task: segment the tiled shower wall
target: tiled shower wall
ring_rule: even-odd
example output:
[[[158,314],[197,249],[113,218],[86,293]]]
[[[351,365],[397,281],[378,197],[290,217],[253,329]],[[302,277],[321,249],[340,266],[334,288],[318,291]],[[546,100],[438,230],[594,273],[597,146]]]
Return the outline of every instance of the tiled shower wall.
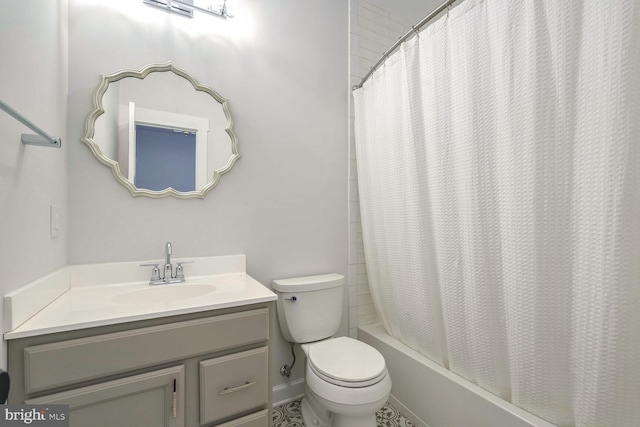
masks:
[[[411,28],[412,23],[364,0],[350,0],[350,80],[351,86],[359,84],[362,78],[369,70],[395,42]],[[363,240],[360,216],[354,131],[354,122],[353,99],[350,99],[350,110],[349,154],[350,158],[349,177],[350,181],[349,194],[349,296],[349,335],[357,339],[357,327],[378,321],[371,298],[364,254]]]

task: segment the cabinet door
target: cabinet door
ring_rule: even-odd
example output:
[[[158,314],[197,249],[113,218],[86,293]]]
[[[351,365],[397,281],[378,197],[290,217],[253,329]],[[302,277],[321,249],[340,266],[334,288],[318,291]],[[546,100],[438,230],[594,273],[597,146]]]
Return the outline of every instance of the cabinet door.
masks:
[[[68,404],[70,427],[161,427],[184,427],[184,366],[178,366],[90,386],[50,395],[26,401],[27,404]]]

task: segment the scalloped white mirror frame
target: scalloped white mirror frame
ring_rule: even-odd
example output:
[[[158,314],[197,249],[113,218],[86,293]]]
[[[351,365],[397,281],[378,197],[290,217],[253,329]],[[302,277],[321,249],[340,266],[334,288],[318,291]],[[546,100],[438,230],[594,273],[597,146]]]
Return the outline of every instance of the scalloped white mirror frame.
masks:
[[[133,197],[144,196],[154,198],[160,198],[171,196],[184,199],[191,198],[204,198],[205,194],[216,186],[221,176],[229,171],[240,156],[238,152],[238,140],[233,130],[233,122],[227,104],[227,99],[223,97],[212,88],[199,84],[197,80],[186,72],[174,66],[170,62],[163,64],[150,64],[139,70],[126,69],[110,74],[101,76],[101,81],[93,96],[94,109],[90,112],[85,121],[85,132],[81,139],[91,150],[94,156],[103,164],[109,167],[117,181],[127,188]],[[105,156],[100,148],[93,138],[95,134],[95,123],[97,118],[105,112],[102,99],[107,90],[110,83],[129,77],[143,79],[149,74],[155,72],[165,72],[169,71],[189,81],[196,91],[201,91],[210,95],[221,105],[226,117],[226,123],[225,130],[231,141],[231,155],[226,164],[221,168],[214,170],[212,180],[205,185],[200,191],[181,192],[170,187],[161,191],[157,191],[138,188],[121,174],[119,163]]]

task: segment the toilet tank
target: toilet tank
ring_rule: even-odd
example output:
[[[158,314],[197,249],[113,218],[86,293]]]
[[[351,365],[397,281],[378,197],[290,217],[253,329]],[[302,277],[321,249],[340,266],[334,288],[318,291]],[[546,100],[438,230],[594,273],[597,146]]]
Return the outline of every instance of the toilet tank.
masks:
[[[337,332],[341,322],[343,308],[344,282],[344,276],[334,273],[320,275],[276,280],[272,282],[273,289],[278,296],[277,305],[278,318],[281,330],[285,339],[290,342],[301,343],[316,341],[331,337]]]

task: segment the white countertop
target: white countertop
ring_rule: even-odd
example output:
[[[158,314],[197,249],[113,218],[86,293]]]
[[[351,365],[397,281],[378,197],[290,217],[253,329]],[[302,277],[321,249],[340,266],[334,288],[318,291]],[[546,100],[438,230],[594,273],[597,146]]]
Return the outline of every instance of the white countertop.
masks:
[[[273,292],[245,273],[237,272],[190,277],[184,283],[149,286],[148,281],[116,284],[102,284],[87,286],[72,286],[27,320],[12,330],[5,332],[4,337],[7,340],[32,336],[135,321],[246,305],[277,300],[277,296]],[[191,296],[189,290],[195,290],[201,295]],[[187,296],[183,297],[180,292],[187,292]]]

